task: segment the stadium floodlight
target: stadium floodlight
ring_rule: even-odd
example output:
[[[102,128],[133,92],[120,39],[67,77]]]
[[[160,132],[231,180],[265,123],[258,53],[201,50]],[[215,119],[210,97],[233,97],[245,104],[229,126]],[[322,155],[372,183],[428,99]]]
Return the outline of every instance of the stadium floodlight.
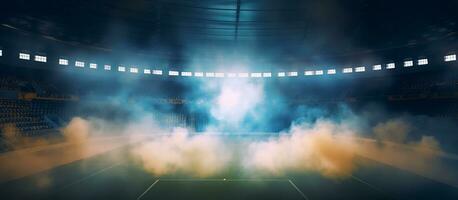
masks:
[[[447,62],[456,61],[456,54],[448,54],[450,55],[446,55],[444,58],[444,61]]]
[[[130,69],[130,73],[138,73],[138,68],[134,67],[131,67]]]
[[[30,60],[30,54],[24,53],[19,53],[19,59],[24,60]]]
[[[409,61],[404,61],[404,67],[412,67],[413,65],[413,61],[411,60],[407,60]]]
[[[221,72],[216,72],[215,75],[215,77],[220,78],[226,77],[225,76],[225,74]]]
[[[110,71],[111,69],[111,65],[104,65],[104,70]]]
[[[315,73],[315,75],[323,75],[324,73],[324,71],[322,70],[316,70]]]
[[[417,64],[421,66],[422,65],[427,65],[428,63],[428,59],[419,59],[417,63],[419,63]]]
[[[45,56],[35,55],[34,60],[37,62],[41,62],[46,63],[47,61],[47,57]]]
[[[203,77],[204,73],[202,72],[194,72],[194,76],[197,77]]]
[[[226,75],[230,78],[234,78],[238,76],[237,75],[236,73],[228,73],[228,75]]]
[[[373,66],[373,70],[376,71],[382,70],[382,65],[378,64]]]
[[[156,75],[162,75],[163,73],[163,71],[161,70],[153,70],[153,74]]]
[[[97,64],[93,63],[90,63],[89,65],[90,69],[97,69]]]
[[[310,71],[305,71],[304,74],[306,76],[310,76],[314,75],[315,72],[313,71],[308,70]]]
[[[272,76],[272,73],[270,72],[266,72],[262,74],[263,76],[264,77],[268,78]]]
[[[151,70],[149,69],[145,69],[143,70],[144,74],[151,74]]]
[[[66,59],[59,59],[58,61],[59,65],[68,65],[69,61]]]
[[[363,66],[359,67],[357,67],[355,68],[355,72],[365,72],[365,67]]]
[[[254,72],[256,73],[251,73],[251,77],[254,78],[261,78],[262,77],[262,73]]]
[[[177,71],[169,71],[168,74],[170,76],[178,76],[179,74],[179,72]]]
[[[78,67],[84,67],[85,65],[85,63],[81,61],[75,61],[75,66]]]
[[[286,73],[284,72],[278,72],[277,76],[280,77],[285,77]]]
[[[121,72],[125,72],[126,71],[126,67],[122,66],[118,66],[118,71]]]
[[[353,72],[353,68],[343,68],[342,72],[345,73],[352,73]]]
[[[298,76],[298,72],[293,72],[295,71],[292,72],[288,72],[288,76],[290,77],[294,77]]]
[[[386,67],[386,69],[395,69],[395,63],[388,63]]]
[[[206,72],[205,75],[207,77],[214,77],[215,75],[215,73],[213,72]]]
[[[327,72],[327,74],[334,75],[332,74],[336,74],[336,69],[328,69]]]
[[[192,76],[192,72],[187,72],[183,71],[182,73],[181,71],[181,76],[188,77]]]
[[[249,73],[244,72],[242,73],[238,73],[238,77],[242,78],[246,78],[249,77]]]

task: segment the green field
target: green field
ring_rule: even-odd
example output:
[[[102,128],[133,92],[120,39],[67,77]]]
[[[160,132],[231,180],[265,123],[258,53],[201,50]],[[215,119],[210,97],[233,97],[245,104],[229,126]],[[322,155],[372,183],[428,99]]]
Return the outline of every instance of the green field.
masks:
[[[129,160],[123,159],[113,159],[113,157],[122,157],[127,155],[128,148],[123,148],[101,155],[62,166],[31,176],[1,184],[0,191],[2,199],[141,199],[225,199],[229,200],[240,199],[272,199],[297,200],[306,199],[310,200],[355,199],[458,199],[458,189],[453,187],[372,161],[359,157],[360,162],[371,163],[366,167],[358,170],[350,176],[338,179],[329,179],[314,173],[306,172],[274,177],[262,176],[253,177],[240,173],[235,170],[210,178],[196,178],[180,175],[157,177],[151,175]]]

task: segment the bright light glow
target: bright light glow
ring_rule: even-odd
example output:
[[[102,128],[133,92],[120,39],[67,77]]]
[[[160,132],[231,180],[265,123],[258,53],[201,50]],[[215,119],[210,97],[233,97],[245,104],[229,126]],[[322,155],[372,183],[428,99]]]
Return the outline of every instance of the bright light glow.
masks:
[[[224,73],[220,72],[216,72],[215,75],[215,77],[219,78],[223,78],[225,76]]]
[[[118,71],[121,72],[125,72],[126,70],[127,69],[123,66],[118,66]]]
[[[206,72],[205,75],[207,77],[214,77],[215,76],[214,72]]]
[[[388,63],[386,69],[394,69],[395,67],[395,63]]]
[[[75,61],[75,66],[78,67],[84,67],[85,65],[85,63],[81,61]]]
[[[69,61],[65,59],[59,59],[58,63],[60,64],[58,65],[68,65]]]
[[[111,65],[104,65],[104,70],[110,71],[111,69]]]
[[[246,78],[249,77],[249,73],[243,72],[245,73],[238,73],[238,77],[242,78]]]
[[[47,57],[45,56],[35,55],[34,61],[35,60],[37,62],[43,62],[43,63],[47,62]]]
[[[419,66],[423,65],[427,65],[428,63],[428,59],[419,59],[418,61],[418,65],[421,65]]]
[[[298,76],[298,72],[288,72],[288,76],[290,77],[294,77]]]
[[[355,72],[364,72],[365,71],[365,67],[363,66],[361,67],[357,67],[355,68]]]
[[[328,71],[327,69],[327,74],[336,74],[336,70],[334,69],[329,69]]]
[[[324,71],[322,70],[316,70],[315,73],[317,75],[323,75],[324,73]]]
[[[26,60],[30,60],[30,54],[24,53],[19,53],[19,59]]]
[[[305,71],[304,75],[305,73],[305,76],[310,76],[314,75],[314,71]]]
[[[192,72],[181,72],[181,76],[183,76],[187,77],[192,76]]]
[[[151,74],[151,70],[149,69],[145,69],[143,70],[144,74]]]
[[[343,73],[352,73],[353,72],[353,68],[344,68],[343,71]]]
[[[153,70],[153,74],[156,75],[162,75],[163,73],[163,71],[161,70]]]
[[[171,76],[178,76],[179,74],[179,72],[177,71],[169,71],[168,75]]]
[[[445,62],[457,61],[456,60],[456,54],[449,54],[451,55],[446,55],[444,58]]]
[[[194,76],[197,77],[203,77],[204,73],[202,72],[194,72]]]
[[[285,77],[286,73],[284,72],[278,72],[277,76],[278,74],[278,77]]]
[[[92,69],[97,69],[97,64],[93,63],[90,63],[89,67]]]
[[[262,77],[262,73],[251,73],[251,77],[255,78],[259,78]]]
[[[134,67],[130,68],[130,73],[138,73],[138,69],[139,68]]]
[[[3,56],[3,50],[0,49],[0,56]]]
[[[413,61],[411,60],[407,60],[409,61],[404,61],[404,67],[409,67],[413,66]]]
[[[270,72],[265,72],[264,74],[263,72],[263,77],[271,77],[272,75],[272,73]]]
[[[237,77],[237,74],[235,73],[228,73],[228,77],[231,78]]]
[[[379,65],[374,65],[373,68],[374,71],[382,70],[382,65],[378,64]]]

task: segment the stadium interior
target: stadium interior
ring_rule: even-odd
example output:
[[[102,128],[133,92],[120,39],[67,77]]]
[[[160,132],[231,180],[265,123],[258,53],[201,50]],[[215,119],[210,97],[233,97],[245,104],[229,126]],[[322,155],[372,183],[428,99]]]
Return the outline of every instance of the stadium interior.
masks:
[[[307,0],[95,0],[37,1],[18,0],[2,2],[0,9],[0,199],[285,199],[325,200],[338,199],[458,199],[458,19],[458,1],[328,0],[317,1]]]

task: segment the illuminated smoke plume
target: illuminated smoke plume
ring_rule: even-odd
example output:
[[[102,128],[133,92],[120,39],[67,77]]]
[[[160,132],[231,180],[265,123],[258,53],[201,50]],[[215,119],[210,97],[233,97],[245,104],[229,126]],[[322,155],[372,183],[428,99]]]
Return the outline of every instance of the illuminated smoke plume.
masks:
[[[267,141],[255,142],[250,144],[248,156],[245,161],[245,166],[251,169],[264,171],[273,174],[280,175],[288,171],[315,171],[321,173],[326,176],[338,176],[347,175],[354,170],[354,160],[357,149],[357,144],[349,137],[355,135],[352,131],[343,125],[335,124],[328,121],[319,121],[315,124],[305,124],[293,126],[287,134]]]
[[[138,158],[144,169],[155,175],[162,175],[180,172],[183,172],[193,176],[201,177],[205,177],[213,175],[219,172],[225,168],[230,160],[231,154],[222,141],[217,137],[206,134],[194,136],[190,136],[187,130],[182,128],[176,128],[170,135],[157,138],[140,145],[132,150],[134,157]]]

